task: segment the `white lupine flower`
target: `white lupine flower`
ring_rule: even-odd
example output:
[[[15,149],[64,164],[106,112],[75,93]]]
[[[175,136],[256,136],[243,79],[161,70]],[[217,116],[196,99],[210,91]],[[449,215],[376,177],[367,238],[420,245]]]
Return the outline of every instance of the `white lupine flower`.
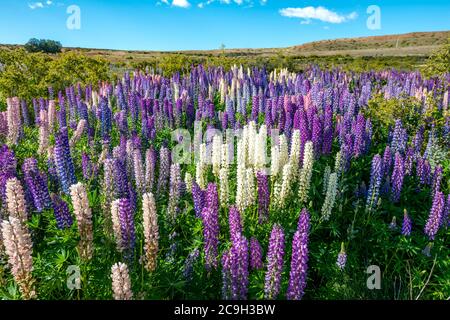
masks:
[[[229,149],[230,147],[228,143],[224,143],[221,147],[221,167],[229,169],[228,168],[231,163],[231,159],[229,159]]]
[[[155,201],[154,196],[151,192],[144,194],[142,199],[143,215],[143,232],[145,240],[144,248],[145,252],[144,256],[145,258],[145,267],[147,271],[152,272],[156,269],[157,259],[157,255],[159,246],[158,241],[159,241],[158,218],[157,214]]]
[[[254,157],[255,167],[256,171],[263,169],[264,169],[267,161],[266,157],[267,139],[267,130],[266,125],[262,125],[260,128],[259,132],[256,137],[255,146],[255,153]]]
[[[255,164],[255,142],[257,134],[256,131],[256,125],[254,121],[251,121],[248,125],[248,127],[246,139],[246,146],[247,150],[246,151],[247,161],[247,165],[250,166],[254,166]]]
[[[279,167],[282,168],[288,163],[289,156],[288,151],[288,146],[286,138],[287,137],[283,134],[279,136],[279,155],[280,153],[279,160]]]
[[[295,174],[294,174],[292,165],[288,163],[283,168],[282,186],[280,194],[280,204],[283,208],[286,202],[291,193],[294,177]]]
[[[205,189],[207,185],[207,179],[206,175],[207,171],[207,165],[206,160],[207,162],[206,156],[207,158],[206,151],[206,145],[207,144],[203,143],[200,146],[200,157],[197,163],[196,168],[196,181],[199,186],[203,189]]]
[[[112,227],[114,235],[114,238],[116,242],[116,247],[119,252],[122,252],[124,248],[123,249],[122,240],[121,227],[119,213],[119,200],[114,200],[111,204],[111,215]]]
[[[192,176],[188,171],[187,173],[186,171],[184,180],[186,188],[186,191],[190,193],[192,192],[192,188],[193,180]]]
[[[274,183],[274,189],[273,194],[274,202],[273,202],[276,206],[277,207],[281,207],[281,197],[282,181],[278,180]]]
[[[309,191],[312,172],[314,161],[313,145],[311,141],[307,141],[305,145],[304,155],[303,160],[303,166],[301,170],[299,181],[299,191],[298,195],[301,202],[305,203],[308,199],[308,191]]]
[[[127,265],[120,262],[113,265],[111,269],[112,287],[113,292],[113,296],[115,300],[131,300],[133,296],[131,289],[131,282]]]
[[[290,163],[293,167],[294,172],[297,172],[299,167],[300,159],[301,146],[300,139],[300,130],[294,130],[292,137],[291,144],[290,156],[289,161]]]
[[[239,210],[242,212],[244,211],[246,207],[245,194],[244,195],[246,188],[246,171],[244,166],[238,164],[237,171],[237,175],[236,180],[237,184],[236,191],[236,204]]]
[[[7,180],[6,185],[6,192],[5,190],[6,198],[7,210],[10,216],[19,219],[21,223],[24,223],[27,219],[26,205],[24,193],[22,186],[20,182],[17,178],[14,177]]]
[[[255,191],[255,178],[253,169],[249,168],[246,171],[246,179],[245,183],[246,189],[245,195],[246,207],[252,206],[254,203],[256,199]]]
[[[221,136],[217,135],[213,137],[212,144],[212,162],[213,172],[216,177],[219,177],[219,173],[222,159],[221,160],[222,152],[222,140]]]
[[[340,151],[336,153],[335,164],[335,171],[337,175],[340,175],[342,171],[343,163],[343,161],[342,156]]]
[[[336,173],[332,173],[329,177],[327,192],[324,203],[322,207],[322,216],[325,221],[329,219],[332,210],[335,203],[337,191],[337,175]]]
[[[74,213],[77,221],[78,229],[80,235],[79,250],[80,257],[84,260],[89,260],[92,258],[93,248],[92,212],[89,205],[86,187],[85,185],[79,182],[80,183],[74,184],[70,187],[70,193],[72,201]]]
[[[10,269],[15,281],[18,285],[23,298],[26,300],[36,298],[36,294],[35,290],[34,281],[32,274],[33,267],[32,254],[33,250],[31,236],[26,225],[25,225],[18,219],[12,216],[11,216],[0,224],[2,237],[6,255],[8,258],[8,262]]]
[[[21,116],[20,109],[20,101],[18,97],[14,97],[12,98],[7,98],[7,119],[8,129],[7,140],[9,144],[17,144],[19,139],[22,132]]]
[[[326,166],[326,167],[324,171],[323,180],[323,194],[325,195],[327,191],[328,185],[329,177],[331,173],[331,170],[330,166]]]
[[[277,146],[275,145],[271,147],[271,169],[270,167],[271,173],[270,171],[272,181],[276,179],[279,173],[280,169],[280,157],[279,146]]]
[[[136,190],[137,188],[138,193],[142,193],[144,191],[145,185],[145,180],[143,163],[141,153],[139,149],[135,149],[133,152],[133,160],[134,168],[133,173],[134,171],[134,177],[136,185]]]
[[[82,119],[78,122],[77,127],[71,138],[69,144],[71,148],[81,137],[86,127],[87,123],[85,119]]]
[[[228,171],[228,167],[224,167],[220,169],[219,180],[220,181],[219,186],[219,191],[220,203],[222,207],[226,207],[228,206],[229,194],[229,190]]]

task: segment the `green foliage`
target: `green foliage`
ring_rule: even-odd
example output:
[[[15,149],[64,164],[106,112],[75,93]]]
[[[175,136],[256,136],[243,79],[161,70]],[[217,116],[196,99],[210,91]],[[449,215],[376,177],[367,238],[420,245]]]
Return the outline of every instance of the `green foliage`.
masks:
[[[420,114],[421,106],[420,102],[413,97],[403,97],[399,99],[385,99],[383,95],[379,94],[371,98],[368,103],[368,107],[363,110],[366,116],[370,118],[372,122],[376,139],[386,139],[388,135],[389,129],[391,127],[395,124],[395,119],[401,119],[403,124],[408,131],[409,132],[415,132],[416,128],[423,123],[423,119]]]
[[[429,77],[434,76],[442,76],[445,74],[450,72],[450,38],[446,44],[437,50],[430,56],[422,70],[425,75]]]
[[[31,38],[24,46],[25,50],[32,53],[39,52],[41,52],[53,54],[60,53],[62,49],[62,46],[60,42],[52,40]]]
[[[29,100],[33,97],[47,96],[47,92],[48,86],[52,86],[55,91],[61,90],[70,85],[77,83],[86,84],[90,83],[94,84],[109,79],[109,64],[104,60],[97,58],[93,58],[71,52],[62,54],[52,57],[42,53],[27,53],[24,49],[8,50],[0,50],[0,99],[3,103],[7,97],[16,96]]]

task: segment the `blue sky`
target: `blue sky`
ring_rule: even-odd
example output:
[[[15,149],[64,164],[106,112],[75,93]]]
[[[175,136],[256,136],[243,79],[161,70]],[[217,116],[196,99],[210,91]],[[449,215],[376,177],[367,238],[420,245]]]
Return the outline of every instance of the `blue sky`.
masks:
[[[290,0],[33,0],[0,0],[0,43],[22,44],[32,37],[58,40],[65,46],[69,46],[137,50],[165,50],[218,49],[222,43],[228,48],[284,47],[317,40],[401,33],[417,31],[433,31],[450,30],[450,0],[409,1],[371,0],[354,1],[350,0],[331,1],[319,0],[310,1]],[[367,21],[370,15],[366,12],[369,5],[376,5],[380,8],[381,20],[380,29],[367,28]],[[79,16],[80,29],[68,29],[67,20],[71,22],[78,21]],[[66,12],[70,5],[76,5],[81,15],[71,15],[76,11]]]

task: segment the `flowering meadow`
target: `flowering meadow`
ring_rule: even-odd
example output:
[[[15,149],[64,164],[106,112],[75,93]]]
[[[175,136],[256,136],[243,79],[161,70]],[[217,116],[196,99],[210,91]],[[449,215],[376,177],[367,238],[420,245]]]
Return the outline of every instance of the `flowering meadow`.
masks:
[[[165,77],[155,72],[133,72],[111,83],[76,84],[56,93],[50,86],[47,97],[7,98],[7,110],[0,113],[0,198],[1,202],[0,263],[0,298],[5,299],[448,299],[450,295],[450,151],[450,113],[449,106],[450,74],[426,79],[418,72],[388,71],[355,73],[309,67],[300,73],[239,67],[225,68],[196,66],[188,72]]]

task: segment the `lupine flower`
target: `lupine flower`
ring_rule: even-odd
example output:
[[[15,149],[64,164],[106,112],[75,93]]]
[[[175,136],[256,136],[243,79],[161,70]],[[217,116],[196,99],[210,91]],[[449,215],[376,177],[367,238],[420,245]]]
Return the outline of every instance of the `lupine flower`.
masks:
[[[219,171],[219,181],[220,181],[219,185],[220,203],[222,207],[226,207],[228,205],[229,197],[229,190],[228,171],[228,167],[222,167]]]
[[[393,173],[392,174],[392,201],[395,203],[399,201],[403,184],[404,176],[404,164],[403,159],[399,152],[396,152],[395,156]]]
[[[40,154],[44,154],[47,150],[49,143],[49,126],[47,112],[44,110],[40,110],[40,116],[39,137],[39,142],[38,153]]]
[[[118,213],[120,224],[120,233],[121,239],[120,243],[121,247],[120,249],[127,254],[131,254],[134,248],[135,244],[135,231],[133,213],[131,204],[130,200],[126,198],[122,198],[117,200]]]
[[[263,267],[262,254],[262,248],[258,240],[254,237],[252,237],[250,241],[250,268],[253,269],[262,269]]]
[[[440,191],[441,182],[443,177],[443,168],[439,165],[438,164],[435,168],[433,176],[432,185],[432,194],[434,194],[438,191]]]
[[[347,254],[345,250],[345,246],[343,242],[342,241],[341,248],[341,249],[338,255],[337,259],[336,264],[340,270],[343,270],[345,268],[347,260]]]
[[[48,188],[47,177],[43,173],[39,172],[37,164],[37,160],[33,158],[27,158],[24,162],[22,169],[24,173],[24,179],[26,183],[27,188],[32,196],[34,206],[38,212],[41,212],[43,209],[50,208],[51,202],[50,196]]]
[[[193,181],[192,188],[192,193],[194,208],[197,217],[200,217],[204,206],[204,192],[198,185],[195,181]]]
[[[130,300],[134,297],[131,288],[131,283],[128,268],[126,264],[120,262],[113,265],[111,269],[112,287],[113,292],[113,296],[115,300]]]
[[[308,244],[310,225],[310,219],[308,211],[304,209],[301,212],[298,224],[298,228],[294,235],[292,243],[292,251],[290,277],[287,294],[287,298],[291,300],[300,300],[303,296],[306,285],[309,254]]]
[[[56,219],[57,226],[59,229],[70,228],[73,222],[72,216],[70,215],[69,208],[66,202],[63,200],[58,196],[56,194],[52,194],[51,196],[55,219]]]
[[[198,248],[196,248],[191,252],[190,252],[185,261],[184,267],[183,270],[183,275],[186,280],[191,281],[193,277],[193,270],[195,262],[197,261],[199,256],[200,252]]]
[[[217,267],[218,243],[219,232],[218,211],[210,207],[204,207],[202,211],[203,231],[204,243],[204,247],[206,263],[206,269],[209,270]]]
[[[336,173],[332,173],[329,178],[326,196],[323,204],[321,212],[322,214],[322,218],[326,221],[329,219],[330,215],[335,203],[337,192],[337,175]]]
[[[308,194],[311,180],[314,161],[313,145],[311,141],[307,141],[305,145],[303,161],[303,166],[300,172],[299,187],[298,197],[300,202],[305,203],[308,199]]]
[[[27,219],[26,203],[23,189],[20,182],[17,178],[14,177],[7,180],[6,185],[6,200],[8,212],[10,216],[18,219],[23,224]]]
[[[22,128],[20,112],[20,100],[16,96],[12,98],[7,98],[7,114],[8,134],[7,139],[9,144],[14,145],[18,143],[20,136],[22,132]]]
[[[265,278],[265,286],[264,290],[266,299],[276,299],[280,291],[281,279],[281,274],[283,266],[284,248],[285,247],[284,232],[281,226],[276,224],[273,228],[271,234],[269,242],[269,247],[267,255],[267,270]]]
[[[68,138],[67,128],[61,128],[59,133],[56,135],[54,152],[55,154],[55,162],[59,178],[63,192],[67,194],[70,192],[69,187],[77,182],[75,175],[75,171],[71,155],[70,154],[70,149],[69,145]]]
[[[145,266],[148,272],[153,272],[156,268],[159,236],[156,206],[154,197],[152,193],[147,193],[143,195],[142,203],[143,209],[143,222],[145,242],[144,251],[145,249]]]
[[[22,224],[20,220],[12,216],[10,216],[7,220],[3,220],[1,225],[3,244],[5,248],[6,255],[8,256],[8,263],[15,281],[18,285],[23,298],[26,300],[36,298],[36,294],[34,286],[34,280],[32,276],[33,265],[32,256],[32,244],[31,237],[26,226]]]
[[[154,179],[155,175],[156,155],[154,150],[152,149],[154,148],[150,148],[146,151],[145,158],[145,180],[146,190],[150,193],[153,189]]]
[[[232,242],[241,237],[242,235],[242,228],[241,215],[237,208],[235,206],[231,206],[229,210],[229,223],[230,237]]]
[[[406,209],[404,209],[404,215],[402,227],[402,235],[406,236],[410,236],[412,227],[412,223],[411,219],[408,214]]]
[[[169,186],[170,164],[170,154],[169,150],[165,147],[161,147],[160,152],[159,177],[158,175],[158,188],[159,194],[164,195],[167,191]]]
[[[374,156],[372,162],[370,182],[367,197],[367,203],[366,208],[371,209],[377,204],[378,200],[382,176],[382,162],[381,158],[378,154]]]
[[[82,183],[76,183],[70,187],[70,193],[74,210],[74,213],[77,221],[77,225],[80,236],[80,240],[78,248],[80,257],[84,260],[89,260],[92,258],[93,250],[92,241],[93,243],[92,217],[91,208],[90,210],[86,188]]]
[[[433,204],[427,222],[424,229],[425,234],[429,237],[430,241],[433,241],[439,229],[442,220],[444,209],[444,196],[442,192],[438,191],[434,194]]]
[[[257,173],[258,196],[258,211],[259,221],[260,223],[268,220],[268,216],[270,201],[270,194],[268,176],[259,170]]]
[[[243,299],[247,299],[248,285],[248,273],[249,263],[248,240],[243,236],[241,235],[234,238],[232,242],[232,246],[230,250],[230,265],[231,287],[231,298],[234,300]]]
[[[178,164],[172,164],[170,171],[170,189],[169,193],[168,214],[170,220],[174,221],[178,214],[179,209],[178,207],[178,203],[180,199],[181,195],[181,183],[182,185],[180,165]]]

